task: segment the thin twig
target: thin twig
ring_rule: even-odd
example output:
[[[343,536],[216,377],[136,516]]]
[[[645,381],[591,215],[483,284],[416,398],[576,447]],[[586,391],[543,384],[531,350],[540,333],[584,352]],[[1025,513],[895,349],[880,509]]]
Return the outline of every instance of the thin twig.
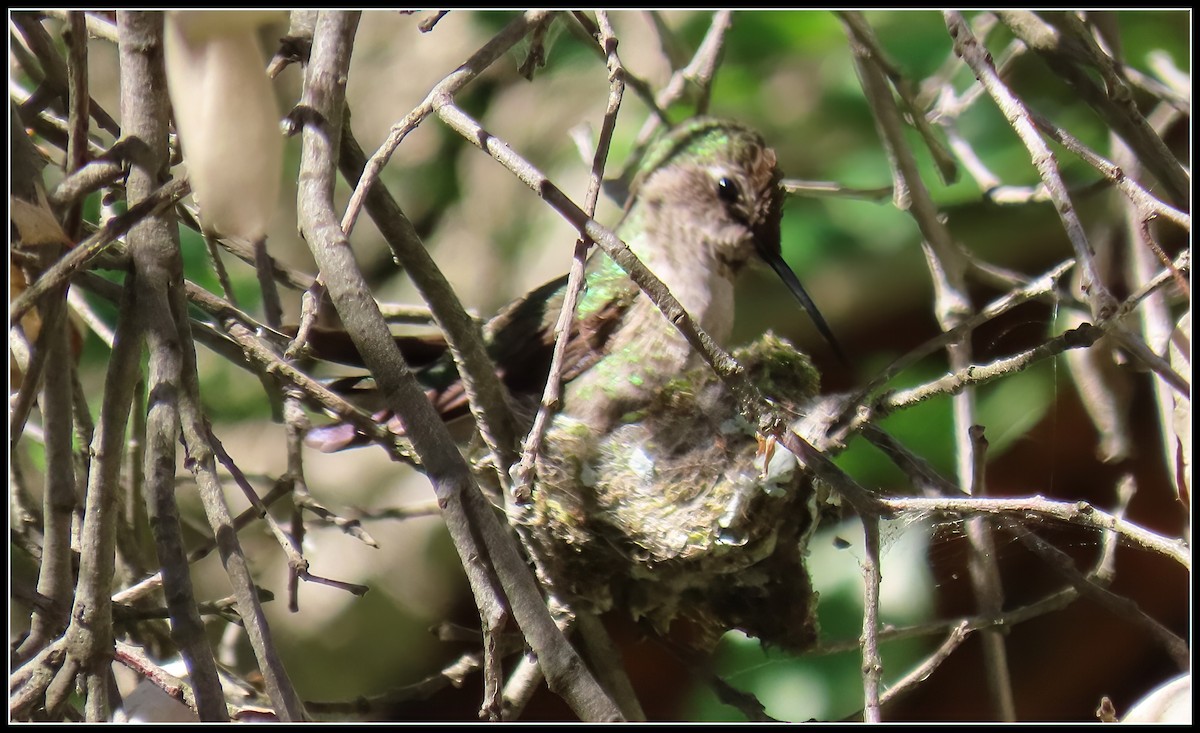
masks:
[[[659,119],[663,124],[670,124],[670,119],[664,110],[657,104],[654,91],[649,83],[627,69],[625,77],[628,86],[647,107],[652,115]],[[583,38],[585,45],[596,53],[601,60],[605,60],[606,50],[593,42],[599,33],[598,26],[582,11],[571,11],[572,17],[576,20],[576,24],[568,25],[570,31]]]
[[[331,525],[368,546],[378,549],[380,545],[362,526],[362,520],[382,518],[378,516],[346,518],[325,507],[310,492],[305,481],[296,478],[295,469],[290,467],[288,472],[292,485],[293,501],[297,509],[303,509],[312,513],[319,523]],[[439,513],[435,502],[424,506],[424,514],[412,510],[405,516],[435,516]],[[289,419],[289,424],[294,424],[303,414],[296,399],[289,398],[284,410],[300,412],[300,415]],[[289,456],[300,454],[299,446],[303,443],[298,433],[295,438],[289,437]],[[392,514],[389,518],[403,518]],[[294,442],[296,449],[291,448]]]
[[[311,287],[304,291],[301,297],[301,309],[296,334],[284,351],[284,357],[290,361],[302,358],[309,354],[310,348],[308,341],[320,315],[320,302],[325,293],[325,287],[319,276],[313,283]]]
[[[737,710],[750,722],[780,722],[766,713],[763,703],[753,694],[736,688],[714,671],[711,656],[702,654],[668,638],[660,638],[655,640],[677,659],[692,679],[699,683],[708,685],[716,697],[720,702]],[[861,647],[861,641],[856,639],[850,649],[857,650]]]
[[[875,410],[882,409],[892,411],[939,394],[949,393],[967,383],[988,380],[1069,349],[1088,347],[1137,306],[1139,302],[1174,279],[1174,273],[1190,273],[1190,250],[1185,250],[1165,269],[1119,305],[1111,319],[1094,325],[1090,324],[1065,332],[1038,346],[1016,355],[998,360],[989,365],[973,365],[928,384],[902,391],[882,394],[872,401],[869,396],[897,374],[931,353],[957,335],[957,329],[939,334],[897,359],[863,387],[846,400],[840,417],[832,423],[846,434],[876,417]],[[1002,296],[960,325],[959,329],[974,328],[1032,299],[1049,297],[1055,291],[1058,282],[1074,265],[1074,260],[1067,260],[1025,286]]]
[[[795,179],[784,179],[781,184],[786,192],[790,195],[813,197],[834,197],[857,198],[878,201],[883,200],[893,195],[893,187],[856,188],[833,182],[814,181]]]
[[[88,82],[88,56],[84,12],[76,11],[68,16],[67,37],[68,44],[67,75],[70,106],[68,116],[69,131],[64,171],[69,176],[84,167],[88,161],[88,142],[90,100]],[[72,241],[79,241],[82,224],[82,206],[78,203],[71,203],[65,210],[62,217],[64,231]]]
[[[460,656],[441,670],[418,682],[400,687],[372,697],[360,697],[347,701],[306,701],[306,708],[315,715],[336,716],[343,720],[346,716],[357,716],[371,719],[383,713],[394,712],[397,705],[408,701],[428,699],[447,686],[461,687],[470,674],[480,669],[482,665],[482,653],[472,652]]]
[[[1121,136],[1137,154],[1144,166],[1158,178],[1173,204],[1180,206],[1189,200],[1190,178],[1180,162],[1142,116],[1114,61],[1098,49],[1089,32],[1066,14],[1059,15],[1060,28],[1053,28],[1034,12],[1009,10],[998,12],[1000,18],[1016,36],[1043,58],[1051,69],[1068,84],[1100,117],[1111,130]],[[963,59],[979,74],[976,64],[984,59],[972,53]],[[1104,77],[1103,89],[1093,80],[1085,66],[1097,71]],[[966,39],[956,38],[956,49],[962,39],[966,45],[974,44],[968,29]],[[963,28],[953,17],[959,14],[947,12],[947,22]]]
[[[293,10],[289,12],[289,25],[285,34],[280,40],[280,47],[268,64],[267,71],[269,78],[274,79],[291,63],[306,63],[311,49],[312,34],[318,11],[309,9]]]
[[[256,252],[251,242],[241,238],[217,236],[205,233],[200,223],[197,210],[193,206],[180,202],[176,208],[180,215],[182,222],[191,229],[210,239],[236,257],[253,267],[255,263]],[[284,265],[275,258],[271,258],[272,275],[278,283],[294,290],[306,290],[314,284],[314,277],[305,272]]]
[[[899,112],[875,57],[859,42],[854,31],[849,31],[855,63],[866,98],[871,107],[881,139],[892,165],[896,205],[903,210],[909,210],[924,237],[924,243],[932,252],[941,275],[935,279],[935,287],[945,288],[937,293],[937,316],[944,330],[951,330],[972,311],[963,280],[967,267],[967,260],[962,250],[952,238],[921,178],[915,158],[907,143]]]
[[[73,314],[111,350],[114,336],[113,330],[92,307],[77,289],[71,288],[67,294],[67,300]]]
[[[432,15],[421,20],[418,25],[418,29],[423,33],[427,33],[433,30],[437,23],[446,15],[451,11],[447,10],[444,10],[442,11],[438,11]]]
[[[860,516],[864,532],[864,558],[862,562],[864,579],[863,630],[860,640],[862,657],[861,673],[864,692],[863,722],[876,723],[881,722],[880,701],[880,688],[883,666],[879,650],[879,595],[881,579],[879,517],[870,513]]]
[[[1149,368],[1182,397],[1190,399],[1191,393],[1190,382],[1177,372],[1166,359],[1153,352],[1141,338],[1121,328],[1116,328],[1112,332],[1115,339],[1132,357]]]
[[[415,465],[416,461],[407,442],[394,434],[384,425],[380,425],[372,416],[356,407],[282,358],[247,325],[227,316],[222,326],[251,362],[264,372],[271,373],[302,390],[309,399],[341,421],[347,422],[373,442],[383,448],[392,460]]]
[[[415,518],[438,516],[441,512],[435,500],[408,506],[384,508],[367,511],[363,510],[356,511],[353,521],[357,522],[389,520],[403,520]]]
[[[1011,92],[998,75],[987,51],[975,38],[960,12],[944,11],[944,17],[956,49],[991,96],[1014,130],[1031,153],[1032,161],[1048,191],[1062,222],[1081,268],[1081,288],[1091,308],[1093,318],[1098,320],[1108,316],[1116,304],[1100,275],[1085,231],[1077,215],[1052,153],[1038,134],[1031,117],[1024,104]]]
[[[179,703],[188,707],[193,713],[197,713],[197,705],[192,687],[189,683],[168,672],[149,658],[143,650],[129,643],[118,641],[115,649],[114,660],[136,673],[143,679],[156,687],[169,697]]]
[[[986,167],[969,142],[958,132],[956,119],[944,116],[939,123],[945,132],[951,149],[980,189],[989,200],[997,201],[996,192],[1002,189],[1000,179]],[[1030,197],[1030,200],[1048,200],[1048,196],[1043,187],[1038,187]],[[1002,194],[999,198],[1003,199],[1011,194]]]
[[[300,538],[294,538],[285,531],[268,511],[264,502],[256,493],[246,477],[237,466],[222,444],[208,429],[205,437],[218,462],[226,468],[249,502],[266,522],[269,529],[284,553],[290,569],[300,578],[338,587],[360,596],[367,592],[365,586],[320,578],[309,573],[308,569],[309,565],[300,548]]]
[[[982,517],[973,517],[967,520],[967,533],[971,548],[969,571],[980,614],[998,615],[1003,608],[1004,595],[991,527]],[[985,666],[990,697],[996,717],[1005,722],[1016,721],[1015,703],[1004,635],[995,629],[989,629],[982,632]],[[964,484],[968,495],[987,496],[985,481],[988,443],[982,425],[973,425],[969,430],[971,472],[970,481]]]
[[[156,573],[112,595],[114,604],[131,604],[162,588],[162,573]],[[214,537],[194,548],[187,556],[188,564],[194,564],[210,554],[219,547]],[[239,514],[233,523],[233,530],[237,532],[261,518],[258,509],[251,507]],[[263,497],[263,504],[269,507],[276,501],[287,495],[288,491],[276,488]]]
[[[1040,496],[995,499],[974,497],[945,497],[933,499],[914,497],[893,497],[882,499],[881,503],[894,513],[913,511],[969,516],[980,514],[997,515],[1011,515],[1019,517],[1049,519],[1092,529],[1113,531],[1140,547],[1173,560],[1190,571],[1190,547],[1183,539],[1166,538],[1127,520],[1119,519],[1083,501],[1075,502],[1054,501]]]
[[[1169,91],[1170,98],[1165,99],[1182,114],[1191,114],[1191,92],[1192,86],[1191,75],[1175,66],[1174,61],[1169,53],[1162,49],[1157,49],[1147,53],[1147,63]],[[1131,75],[1131,80],[1136,80],[1133,74],[1137,71],[1126,66],[1126,73]]]
[[[35,609],[28,635],[13,654],[13,661],[19,663],[33,656],[64,630],[67,610],[71,607],[73,590],[71,526],[77,507],[77,489],[72,447],[72,411],[70,381],[74,368],[69,356],[68,329],[63,292],[48,292],[39,309],[43,316],[39,347],[46,349],[48,361],[61,366],[45,371],[40,401],[45,437],[46,484],[43,499],[42,555],[38,570],[37,591],[52,601],[53,613],[44,613]]]
[[[19,349],[28,357],[23,359],[21,380],[15,396],[10,398],[10,446],[15,446],[24,433],[27,421],[35,403],[37,394],[42,382],[46,364],[51,351],[49,347],[53,332],[43,329],[38,332],[36,342],[30,347],[22,329],[14,326],[10,331],[10,341],[17,341]],[[43,295],[44,304],[56,301],[54,292],[48,292]]]
[[[1114,531],[1107,531],[1102,534],[1100,558],[1089,576],[1098,582],[1105,585],[1109,584],[1115,575],[1115,568],[1118,543],[1118,537]],[[1136,492],[1136,483],[1132,474],[1125,474],[1117,481],[1116,494],[1117,503],[1112,514],[1119,520],[1123,520],[1130,504]]]
[[[1070,349],[1078,349],[1090,347],[1105,333],[1102,327],[1084,323],[1023,352],[982,365],[971,364],[931,382],[912,388],[884,394],[870,406],[870,414],[874,417],[885,415],[908,407],[936,396],[956,394],[965,387],[982,384],[1021,371],[1042,360],[1056,356]]]
[[[885,692],[880,696],[880,706],[886,705],[912,692],[922,683],[928,680],[933,673],[972,633],[967,620],[963,620],[954,628],[947,637],[922,663],[896,682]]]
[[[100,189],[114,184],[121,180],[124,170],[123,164],[115,160],[101,159],[92,161],[67,175],[46,197],[53,206],[65,206],[76,202],[83,197]],[[115,147],[108,152],[112,154],[117,152]]]
[[[650,19],[652,28],[657,39],[662,55],[668,62],[672,68],[678,68],[684,66],[687,62],[687,52],[679,38],[667,25],[660,11],[654,10],[649,10],[645,13]]]
[[[171,292],[170,312],[184,340],[181,352],[183,361],[180,418],[183,439],[189,460],[188,466],[196,477],[199,492],[209,524],[221,550],[223,563],[237,599],[238,610],[247,631],[247,636],[263,675],[265,688],[278,718],[287,721],[304,720],[303,706],[291,682],[275,644],[258,596],[245,554],[233,528],[233,520],[218,478],[214,456],[215,445],[200,406],[196,358],[187,317],[187,302],[182,287]]]
[[[85,14],[87,31],[92,37],[108,41],[115,44],[119,42],[119,37],[115,23],[104,18],[89,13]],[[71,11],[48,9],[39,11],[50,17],[65,19]]]
[[[215,235],[210,232],[201,232],[208,258],[225,298],[235,306],[239,305],[232,282],[229,277],[228,271],[220,255]],[[278,328],[278,322],[274,325]]]
[[[732,24],[732,10],[719,10],[714,12],[707,32],[687,66],[674,72],[668,82],[654,97],[654,108],[665,110],[684,96],[690,82],[697,85],[698,96],[697,111],[706,108],[711,89],[711,84],[724,47],[725,36]],[[639,132],[625,165],[611,183],[625,193],[649,144],[658,127],[667,121],[664,114],[649,117]]]
[[[942,116],[957,119],[987,93],[981,85],[971,85],[960,96],[953,93],[952,78],[961,70],[962,64],[957,55],[950,53],[944,65],[934,77],[923,82],[924,94],[937,94],[938,102],[928,113],[932,122],[940,123]],[[1014,63],[1027,51],[1027,47],[1017,39],[1013,39],[1000,53],[994,56],[994,62],[998,72],[1002,78],[1008,76]],[[985,43],[992,29],[996,27],[998,20],[993,13],[986,12],[978,14],[973,20],[973,31]]]
[[[1190,649],[1187,642],[1141,610],[1136,602],[1129,598],[1116,594],[1083,575],[1075,566],[1070,556],[1039,537],[1015,519],[1002,520],[1004,529],[1015,536],[1032,551],[1047,562],[1048,566],[1065,579],[1082,595],[1096,602],[1107,610],[1144,632],[1165,649],[1182,671],[1190,668]]]
[[[547,15],[547,11],[528,11],[503,29],[453,72],[437,84],[420,104],[399,123],[393,126],[383,144],[367,161],[349,202],[341,224],[342,231],[349,236],[364,204],[367,193],[377,180],[380,172],[402,141],[433,111],[433,101],[444,95],[451,96],[481,73],[524,37],[529,30],[541,22]]]
[[[131,205],[126,212],[113,218],[94,234],[71,250],[10,304],[10,326],[15,325],[43,293],[60,286],[125,233],[135,224],[158,213],[189,192],[187,181],[183,179],[175,179],[160,187],[144,199]]]
[[[1093,167],[1116,186],[1135,206],[1137,214],[1144,219],[1160,216],[1174,223],[1190,233],[1191,229],[1190,215],[1167,204],[1154,196],[1128,171],[1101,156],[1065,130],[1039,115],[1031,113],[1032,120],[1040,130]]]
[[[14,557],[23,551],[33,563],[42,562],[42,539],[40,528],[43,522],[40,512],[29,491],[24,471],[20,465],[26,458],[18,453],[10,451],[9,469],[10,485],[9,515],[10,519],[10,541],[15,552],[10,553],[10,557]]]
[[[957,179],[957,168],[953,158],[939,139],[935,136],[926,116],[922,111],[910,82],[888,58],[871,27],[860,11],[837,11],[838,16],[854,35],[855,39],[865,47],[870,56],[871,62],[877,65],[885,74],[907,109],[909,119],[930,152],[942,181],[948,185]]]
[[[1078,599],[1079,593],[1073,588],[1068,587],[1055,593],[1049,594],[1030,604],[1006,612],[999,617],[973,617],[935,621],[902,627],[883,626],[879,634],[880,641],[894,641],[948,633],[964,621],[970,631],[992,628],[1009,628],[1063,609]],[[858,652],[861,647],[861,638],[854,638],[822,643],[805,653],[809,656],[822,656]]]
[[[147,426],[146,422],[148,398],[144,379],[139,379],[135,387],[128,435],[125,447],[125,459],[126,469],[123,473],[121,498],[122,504],[119,514],[121,521],[118,531],[118,548],[125,570],[124,579],[145,577],[148,568],[158,565],[149,516],[145,476],[145,450],[147,435]]]

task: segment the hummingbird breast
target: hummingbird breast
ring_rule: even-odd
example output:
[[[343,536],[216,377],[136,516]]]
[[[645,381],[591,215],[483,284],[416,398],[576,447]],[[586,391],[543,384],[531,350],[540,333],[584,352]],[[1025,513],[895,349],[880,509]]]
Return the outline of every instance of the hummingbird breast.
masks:
[[[605,346],[606,354],[591,367],[565,386],[563,412],[602,431],[631,418],[668,383],[699,362],[699,357],[685,338],[646,295],[629,282],[630,302]],[[703,238],[689,238],[685,246],[664,239],[661,232],[648,231],[627,241],[645,265],[660,279],[698,325],[719,344],[726,344],[732,332],[734,293],[733,279],[741,262],[731,266],[716,257],[717,248]],[[676,230],[675,235],[695,233],[683,227]]]

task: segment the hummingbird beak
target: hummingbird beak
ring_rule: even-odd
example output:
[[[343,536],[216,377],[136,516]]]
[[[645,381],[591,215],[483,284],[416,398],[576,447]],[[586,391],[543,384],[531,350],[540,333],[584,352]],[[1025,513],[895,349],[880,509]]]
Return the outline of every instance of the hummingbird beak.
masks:
[[[759,247],[760,256],[767,262],[781,279],[811,317],[818,331],[829,344],[843,365],[849,365],[849,361],[817,307],[800,282],[795,274],[783,259],[780,253],[765,247]]]

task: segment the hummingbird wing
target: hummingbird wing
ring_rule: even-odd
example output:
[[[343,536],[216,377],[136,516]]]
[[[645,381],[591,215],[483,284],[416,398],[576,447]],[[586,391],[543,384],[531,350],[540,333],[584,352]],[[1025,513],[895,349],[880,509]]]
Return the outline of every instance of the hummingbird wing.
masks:
[[[498,375],[511,395],[519,400],[523,397],[539,398],[544,388],[552,362],[555,337],[554,330],[565,296],[567,277],[563,275],[528,293],[502,309],[485,327],[485,338]],[[632,298],[609,298],[600,306],[573,320],[565,348],[561,373],[563,382],[571,380],[595,364],[607,351],[608,341],[627,309]],[[440,415],[447,421],[468,413],[467,399],[461,380],[455,379],[431,398]]]
[[[486,325],[484,336],[498,375],[512,397],[519,402],[539,397],[548,376],[554,348],[554,327],[563,303],[567,279],[564,275],[547,283],[506,306]],[[426,394],[443,420],[450,421],[469,414],[468,398],[444,338],[436,336],[396,336],[396,344],[426,390]],[[574,320],[566,344],[562,368],[562,380],[567,382],[590,368],[606,353],[608,340],[619,324],[632,301],[632,297],[610,297]],[[321,329],[310,342],[316,357],[363,367],[361,357],[344,331]],[[326,453],[367,444],[367,438],[345,422],[312,429],[305,441]],[[370,376],[362,375],[337,379],[328,386],[360,402],[369,400],[374,392]],[[392,432],[402,436],[404,429],[398,417],[388,409],[374,413],[376,422],[386,423]]]
[[[309,332],[306,343],[312,355],[318,359],[358,367],[365,367],[363,360],[346,331],[339,328],[315,326]],[[436,361],[447,349],[444,338],[436,334],[428,335],[410,335],[396,336],[395,341],[408,365],[415,369],[420,369]],[[298,330],[298,326],[283,326],[278,330],[288,336],[294,338]]]

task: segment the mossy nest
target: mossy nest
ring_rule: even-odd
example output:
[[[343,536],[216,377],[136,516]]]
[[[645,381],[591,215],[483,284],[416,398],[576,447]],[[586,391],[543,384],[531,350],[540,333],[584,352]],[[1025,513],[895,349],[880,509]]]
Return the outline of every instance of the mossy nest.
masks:
[[[816,496],[791,455],[764,442],[739,414],[737,402],[707,366],[685,373],[614,429],[600,434],[579,422],[560,415],[548,430],[537,472],[532,528],[539,569],[560,599],[597,613],[620,607],[665,632],[678,617],[696,622],[702,645],[709,646],[731,628],[793,650],[807,648],[816,637],[815,600],[804,561],[807,539],[815,524]],[[769,333],[734,354],[756,386],[783,410],[795,412],[816,394],[819,378],[808,357]]]

